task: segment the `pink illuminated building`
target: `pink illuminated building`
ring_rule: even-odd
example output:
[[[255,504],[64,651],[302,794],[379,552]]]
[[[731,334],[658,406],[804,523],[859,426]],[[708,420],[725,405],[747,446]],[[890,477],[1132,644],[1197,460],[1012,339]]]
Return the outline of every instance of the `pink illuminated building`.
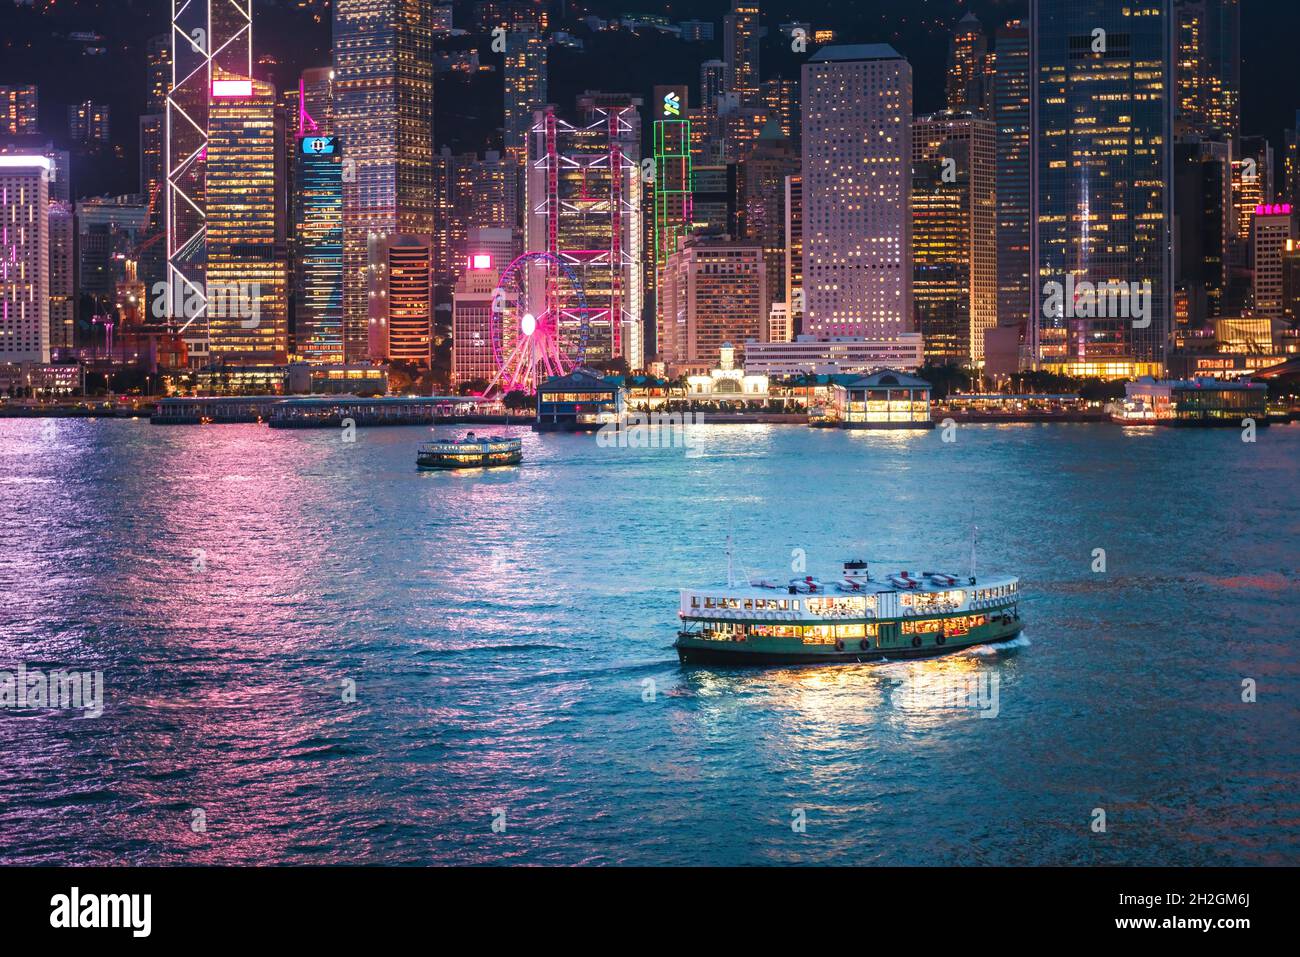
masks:
[[[50,361],[49,316],[50,305],[49,290],[50,260],[48,218],[50,160],[42,156],[0,155],[0,362],[46,362]]]
[[[589,93],[580,98],[577,121],[563,119],[552,104],[536,112],[529,142],[526,241],[528,251],[549,254],[576,274],[578,288],[557,279],[555,265],[537,261],[528,278],[529,308],[537,314],[553,311],[559,318],[559,336],[567,354],[573,354],[584,318],[588,327],[586,360],[599,363],[621,356],[631,369],[643,368],[644,350],[642,331],[643,247],[639,101],[623,96]]]

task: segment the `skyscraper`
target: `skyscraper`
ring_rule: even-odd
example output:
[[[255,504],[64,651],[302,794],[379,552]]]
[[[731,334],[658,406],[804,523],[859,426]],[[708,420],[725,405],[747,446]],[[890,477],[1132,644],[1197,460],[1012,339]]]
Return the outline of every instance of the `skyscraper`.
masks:
[[[786,79],[778,76],[762,82],[762,101],[768,117],[775,120],[783,136],[789,139],[796,153],[800,152],[800,140],[801,128],[799,110],[799,84],[797,79]]]
[[[8,239],[0,251],[0,362],[48,362],[50,358],[49,322],[50,306],[49,190],[48,184],[53,163],[43,155],[0,155],[0,225]]]
[[[38,88],[34,83],[24,85],[0,85],[0,135],[19,135],[34,134],[39,131],[38,102]]]
[[[288,354],[288,279],[287,212],[281,187],[285,176],[284,119],[277,109],[274,86],[254,80],[245,91],[214,91],[208,117],[206,212],[209,354],[214,361],[244,365],[284,364]]]
[[[198,348],[206,348],[207,329],[206,252],[206,201],[209,113],[215,93],[251,93],[252,59],[251,6],[243,7],[221,0],[194,0],[172,4],[171,80],[166,111],[166,243],[168,288],[167,317]]]
[[[1240,136],[1240,0],[1175,0],[1176,88],[1176,133],[1234,140]]]
[[[73,143],[84,144],[107,144],[111,139],[111,111],[108,105],[95,103],[88,100],[68,107],[69,127],[69,138]]]
[[[1042,297],[1034,313],[1032,350],[1041,366],[1073,374],[1118,377],[1161,372],[1171,337],[1172,285],[1172,127],[1171,0],[1034,0],[1031,6],[1032,65],[1032,229],[1033,269]]]
[[[372,233],[369,239],[369,356],[375,360],[407,362],[418,367],[430,367],[432,356],[433,282],[434,261],[432,241],[428,235],[412,235]]]
[[[786,176],[785,187],[785,228],[784,233],[785,257],[784,261],[786,298],[789,333],[792,338],[802,330],[805,301],[803,275],[804,252],[803,247],[803,212],[802,175]]]
[[[498,271],[505,266],[486,255],[479,261],[472,259],[456,285],[453,300],[453,351],[451,380],[454,387],[477,381],[486,386],[497,372],[491,329],[493,309],[493,291],[496,286]]]
[[[295,154],[296,170],[294,199],[294,272],[295,308],[294,353],[308,362],[339,363],[344,361],[343,338],[343,218],[344,166],[343,147],[339,137],[313,134],[297,139]]]
[[[914,271],[913,295],[917,330],[923,334],[927,360],[976,365],[984,360],[984,331],[996,325],[997,283],[996,136],[993,122],[975,113],[947,112],[916,118],[912,131],[912,240]]]
[[[996,127],[998,159],[997,188],[998,222],[998,325],[1017,328],[1023,341],[1031,310],[1031,283],[1030,224],[1030,175],[1031,155],[1030,132],[1030,53],[1029,30],[1022,20],[1012,20],[1003,25],[996,34],[996,66],[993,101],[993,116]]]
[[[1203,328],[1210,319],[1222,315],[1222,302],[1228,279],[1229,252],[1236,237],[1236,224],[1233,214],[1231,180],[1231,143],[1227,141],[1203,140],[1198,137],[1185,137],[1174,144],[1175,244],[1175,289],[1186,301],[1186,322],[1194,328]]]
[[[626,96],[588,93],[580,97],[575,120],[562,119],[552,104],[536,113],[531,135],[527,183],[527,249],[546,252],[570,266],[582,293],[552,274],[549,282],[529,285],[534,312],[548,307],[536,298],[541,292],[552,298],[566,352],[574,354],[584,317],[588,327],[586,358],[592,363],[622,357],[632,369],[643,368],[642,311],[642,208],[638,101]]]
[[[659,341],[663,331],[664,311],[660,292],[667,260],[689,233],[693,222],[693,198],[694,182],[691,152],[691,124],[686,118],[689,114],[687,87],[655,87],[654,103],[657,113],[653,126],[653,153],[655,162],[651,277],[656,307],[655,316],[656,334],[653,352],[661,352]]]
[[[947,106],[949,110],[979,112],[986,110],[987,100],[986,72],[988,57],[987,39],[980,22],[973,12],[968,12],[953,30],[949,44],[946,89]]]
[[[788,138],[782,132],[774,115],[764,128],[748,158],[743,164],[745,208],[744,228],[747,239],[760,244],[764,250],[767,283],[766,298],[768,303],[786,301],[785,272],[785,221],[786,179],[799,173],[799,157]]]
[[[664,273],[665,339],[661,349],[665,361],[671,370],[717,368],[723,345],[730,344],[742,349],[745,341],[767,341],[768,308],[763,250],[758,244],[738,242],[722,237],[697,237],[688,240],[668,258]]]
[[[911,174],[912,71],[907,61],[887,44],[824,47],[802,67],[805,315],[804,330],[808,334],[882,337],[912,330],[912,277],[909,202]]]
[[[1283,258],[1289,243],[1296,238],[1293,210],[1289,204],[1261,204],[1253,212],[1252,235],[1252,261],[1254,268],[1254,311],[1256,315],[1279,318],[1284,314],[1283,285]]]
[[[71,350],[74,345],[74,328],[77,287],[74,252],[76,231],[76,219],[71,203],[52,200],[49,204],[49,221],[48,236],[50,256],[49,281],[49,343],[52,353]]]
[[[542,108],[548,100],[548,67],[547,38],[536,32],[507,32],[504,60],[504,106],[505,110],[504,143],[506,156],[521,168],[527,159],[529,134],[535,111]]]
[[[335,84],[335,130],[345,145],[351,173],[344,183],[344,346],[346,361],[361,361],[370,355],[367,259],[371,233],[433,234],[434,226],[432,99],[433,95],[432,28],[431,0],[337,0],[334,15]]]
[[[760,87],[760,12],[757,0],[732,0],[732,12],[724,17],[724,58],[726,66],[726,92],[737,94],[742,107],[761,106]]]

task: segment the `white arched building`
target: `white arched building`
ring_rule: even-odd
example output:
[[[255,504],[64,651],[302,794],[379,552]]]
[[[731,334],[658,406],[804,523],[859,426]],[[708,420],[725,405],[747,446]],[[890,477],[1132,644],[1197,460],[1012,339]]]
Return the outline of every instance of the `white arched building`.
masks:
[[[747,374],[741,369],[735,367],[735,348],[729,343],[724,343],[719,350],[719,367],[710,371],[708,375],[694,375],[688,377],[688,393],[691,398],[710,398],[724,400],[766,401],[768,397],[769,376]]]

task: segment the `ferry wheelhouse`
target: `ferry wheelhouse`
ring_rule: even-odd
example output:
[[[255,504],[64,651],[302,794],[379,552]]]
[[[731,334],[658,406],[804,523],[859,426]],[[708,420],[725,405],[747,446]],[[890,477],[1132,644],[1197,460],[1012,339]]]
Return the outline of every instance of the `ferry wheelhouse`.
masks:
[[[1019,578],[1005,576],[959,577],[946,573],[901,571],[875,579],[864,560],[845,561],[840,579],[826,583],[809,575],[781,585],[766,581],[681,591],[679,617],[681,624],[675,645],[682,663],[765,664],[909,659],[936,656],[973,646],[1009,641],[1021,633]]]
[[[465,469],[515,465],[522,461],[522,440],[518,438],[477,437],[471,432],[459,441],[426,443],[420,446],[417,457],[417,467],[423,470]]]

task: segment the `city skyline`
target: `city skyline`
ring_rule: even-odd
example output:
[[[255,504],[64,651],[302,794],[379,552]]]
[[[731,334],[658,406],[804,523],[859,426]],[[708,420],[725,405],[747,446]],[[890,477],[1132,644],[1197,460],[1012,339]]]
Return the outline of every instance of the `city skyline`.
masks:
[[[1110,382],[1228,368],[1248,373],[1285,360],[1300,339],[1293,224],[1280,229],[1273,207],[1300,190],[1300,155],[1242,127],[1241,8],[1237,0],[1155,0],[1133,9],[1115,0],[1034,0],[989,24],[968,8],[945,22],[941,67],[918,76],[907,52],[734,0],[711,31],[706,20],[562,14],[540,0],[477,5],[467,14],[431,0],[343,0],[331,7],[332,56],[278,85],[261,77],[275,62],[257,25],[272,8],[208,1],[178,6],[170,44],[153,35],[145,45],[145,111],[134,126],[93,97],[68,104],[62,132],[46,132],[40,82],[0,85],[6,128],[0,151],[74,167],[127,141],[140,147],[139,196],[97,197],[87,206],[49,195],[47,342],[17,362],[89,362],[110,377],[134,367],[164,390],[197,371],[239,369],[238,388],[284,390],[289,362],[391,366],[433,392],[470,387],[455,352],[485,348],[455,338],[455,286],[474,257],[490,253],[499,276],[518,259],[517,291],[493,297],[490,347],[498,364],[541,327],[559,364],[681,378],[703,359],[674,346],[672,329],[700,329],[715,346],[743,329],[754,344],[824,341],[819,371],[837,372],[833,338],[882,342],[919,332],[926,360],[999,388],[1025,371]],[[709,305],[686,296],[692,315],[665,315],[668,261],[690,242],[759,243],[766,292]],[[687,83],[656,83],[649,98],[594,71],[577,92],[550,74],[572,60],[600,66],[592,49],[609,37],[664,44],[695,61]],[[496,140],[462,153],[439,146],[439,89],[497,75]],[[1216,338],[1209,345],[1236,365],[1202,357],[1218,319],[1273,319],[1269,340],[1244,357]],[[94,239],[100,260],[66,252],[68,230]],[[76,217],[111,206],[121,211],[87,234]],[[921,111],[917,88],[941,89],[941,110]],[[306,153],[329,142],[328,160]]]

